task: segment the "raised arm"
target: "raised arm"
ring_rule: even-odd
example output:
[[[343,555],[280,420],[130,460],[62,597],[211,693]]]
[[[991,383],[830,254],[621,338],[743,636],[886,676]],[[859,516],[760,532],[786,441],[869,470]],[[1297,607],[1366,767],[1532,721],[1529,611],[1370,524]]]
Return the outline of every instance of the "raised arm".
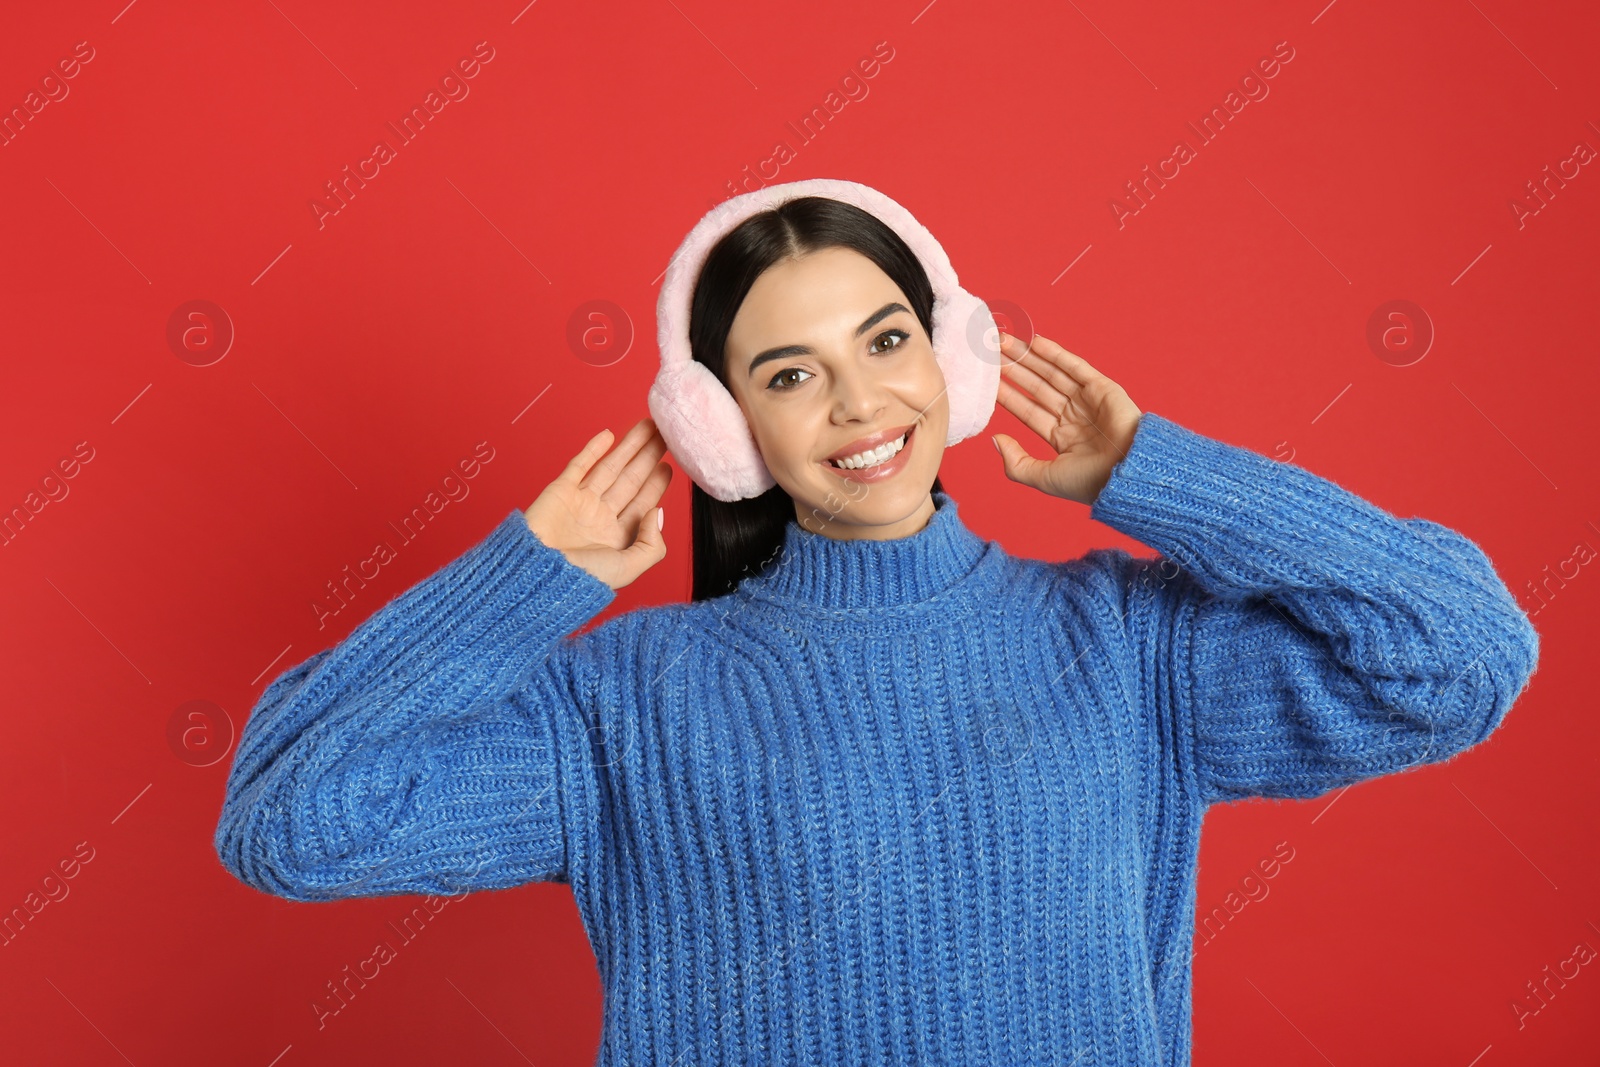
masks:
[[[1481,742],[1502,720],[1537,666],[1539,636],[1477,544],[1445,526],[1420,518],[1400,519],[1305,469],[1197,434],[1159,415],[1144,413],[1129,451],[1093,503],[1090,515],[1162,553],[1155,561],[1137,559],[1120,550],[1097,550],[1090,559],[1117,588],[1129,631],[1145,658],[1166,657],[1165,670],[1146,669],[1150,699],[1168,702],[1182,763],[1192,768],[1206,803],[1256,796],[1307,798],[1360,780],[1451,757]]]
[[[1536,668],[1540,638],[1482,551],[1468,538],[1429,520],[1398,518],[1307,470],[1202,436],[1158,415],[1140,412],[1120,385],[1053,341],[1036,335],[1029,343],[1002,333],[1003,374],[998,401],[1052,446],[1053,458],[1035,459],[1006,435],[995,435],[1009,477],[1055,496],[1090,504],[1090,515],[1163,553],[1153,562],[1103,548],[1058,569],[1061,581],[1087,581],[1135,648],[1143,710],[1154,711],[1150,734],[1207,803],[1252,796],[1310,797],[1353,781],[1445,759],[1476,744],[1500,723]]]
[[[390,602],[341,642],[280,675],[262,695],[239,740],[214,843],[221,862],[242,881],[268,893],[303,900],[503,888],[537,880],[569,880],[567,830],[584,833],[598,821],[599,792],[589,724],[607,654],[594,634],[570,636],[666,552],[658,503],[671,478],[663,441],[647,417],[616,442],[608,429],[596,434],[525,511],[513,511],[479,544]]]
[[[615,599],[613,589],[538,540],[519,509],[509,514],[483,541],[379,610],[339,644],[282,673],[262,694],[243,730],[228,779],[214,846],[223,865],[242,881],[267,893],[304,901],[411,893],[447,894],[566,878],[562,809],[591,795],[575,778],[588,768],[588,747],[579,705],[585,685],[573,632]]]

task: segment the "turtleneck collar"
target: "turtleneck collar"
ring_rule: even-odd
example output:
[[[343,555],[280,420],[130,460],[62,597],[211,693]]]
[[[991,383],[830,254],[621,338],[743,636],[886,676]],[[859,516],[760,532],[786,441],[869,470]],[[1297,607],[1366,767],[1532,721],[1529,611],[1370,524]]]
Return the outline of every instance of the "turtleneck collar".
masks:
[[[832,610],[881,608],[918,603],[940,595],[969,575],[985,555],[987,544],[960,521],[958,503],[943,492],[933,492],[935,511],[924,528],[908,536],[884,540],[861,539],[843,540],[806,530],[793,517],[787,522],[782,550],[765,571],[741,584],[741,591],[758,598]]]

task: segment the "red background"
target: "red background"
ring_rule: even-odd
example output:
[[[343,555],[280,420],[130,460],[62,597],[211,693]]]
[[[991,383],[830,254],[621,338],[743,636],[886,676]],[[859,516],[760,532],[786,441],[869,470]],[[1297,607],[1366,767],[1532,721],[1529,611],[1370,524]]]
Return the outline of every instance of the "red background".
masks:
[[[1580,657],[1594,643],[1598,577],[1575,560],[1540,600],[1532,584],[1600,546],[1593,435],[1600,174],[1592,163],[1536,200],[1527,185],[1600,138],[1596,10],[1574,3],[1285,4],[819,3],[800,8],[701,3],[215,4],[116,1],[8,12],[0,46],[0,109],[17,108],[82,40],[94,56],[0,148],[4,219],[0,509],[9,512],[46,484],[68,488],[0,547],[3,616],[0,913],[10,913],[85,841],[93,856],[0,952],[5,1059],[30,1064],[589,1063],[598,1042],[598,975],[568,888],[546,883],[454,901],[321,1030],[311,1007],[419,898],[296,904],[251,891],[223,871],[211,847],[233,738],[267,682],[475,543],[512,507],[525,507],[592,433],[645,416],[659,275],[689,226],[786,140],[794,154],[769,178],[839,177],[870,183],[904,204],[941,239],[969,290],[1008,307],[1124,385],[1140,408],[1330,477],[1401,516],[1425,515],[1482,544],[1542,633],[1537,677],[1502,729],[1464,757],[1305,802],[1244,802],[1210,812],[1197,901],[1208,912],[1285,841],[1295,857],[1195,956],[1195,1063],[1504,1065],[1577,1062],[1600,1040],[1600,963],[1591,963],[1520,1026],[1512,1004],[1581,942],[1600,950],[1596,705]],[[1125,539],[1070,505],[1009,482],[982,435],[948,452],[941,475],[974,529],[1018,554],[1058,560]],[[311,604],[483,440],[496,456],[434,523],[323,629]],[[481,41],[494,51],[468,88],[321,226],[310,204]],[[679,471],[665,501],[669,559],[619,596],[614,612],[688,597],[688,479]],[[1210,144],[1190,130],[1282,41],[1294,54]],[[1368,319],[1390,299],[1412,300],[1436,335],[1420,361],[1402,333],[1373,349]],[[1182,137],[1197,156],[1121,224],[1111,204]],[[220,360],[208,332],[169,346],[168,320],[191,299],[220,307],[236,336]],[[594,299],[616,304],[612,335],[569,344],[574,313]],[[808,142],[790,127],[843,85],[857,94]],[[211,729],[172,738],[189,701],[212,702]],[[93,452],[69,481],[44,482],[81,441]],[[845,81],[878,47],[893,57],[860,82]],[[990,428],[1042,444],[1000,408]]]

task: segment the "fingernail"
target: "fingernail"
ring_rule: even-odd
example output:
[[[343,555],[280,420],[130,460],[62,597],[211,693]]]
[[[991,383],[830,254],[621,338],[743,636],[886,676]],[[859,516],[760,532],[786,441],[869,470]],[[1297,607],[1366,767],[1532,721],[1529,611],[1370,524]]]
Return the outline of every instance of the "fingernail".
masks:
[[[991,436],[991,441],[994,445],[997,451],[1003,456],[1003,453],[999,444],[997,436]]]
[[[658,507],[657,511],[658,513],[658,530],[664,530],[664,507]]]

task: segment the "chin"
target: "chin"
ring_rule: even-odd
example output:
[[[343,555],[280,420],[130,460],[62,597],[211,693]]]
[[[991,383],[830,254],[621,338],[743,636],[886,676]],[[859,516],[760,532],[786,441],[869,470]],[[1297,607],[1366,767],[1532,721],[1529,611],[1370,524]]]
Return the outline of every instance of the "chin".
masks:
[[[797,504],[799,514],[813,517],[815,523],[833,522],[867,526],[887,524],[900,521],[915,513],[929,497],[936,472],[924,474],[913,470],[904,470],[891,479],[876,483],[853,482],[830,474],[823,474],[824,483],[814,489],[809,484],[804,494],[791,494]]]

